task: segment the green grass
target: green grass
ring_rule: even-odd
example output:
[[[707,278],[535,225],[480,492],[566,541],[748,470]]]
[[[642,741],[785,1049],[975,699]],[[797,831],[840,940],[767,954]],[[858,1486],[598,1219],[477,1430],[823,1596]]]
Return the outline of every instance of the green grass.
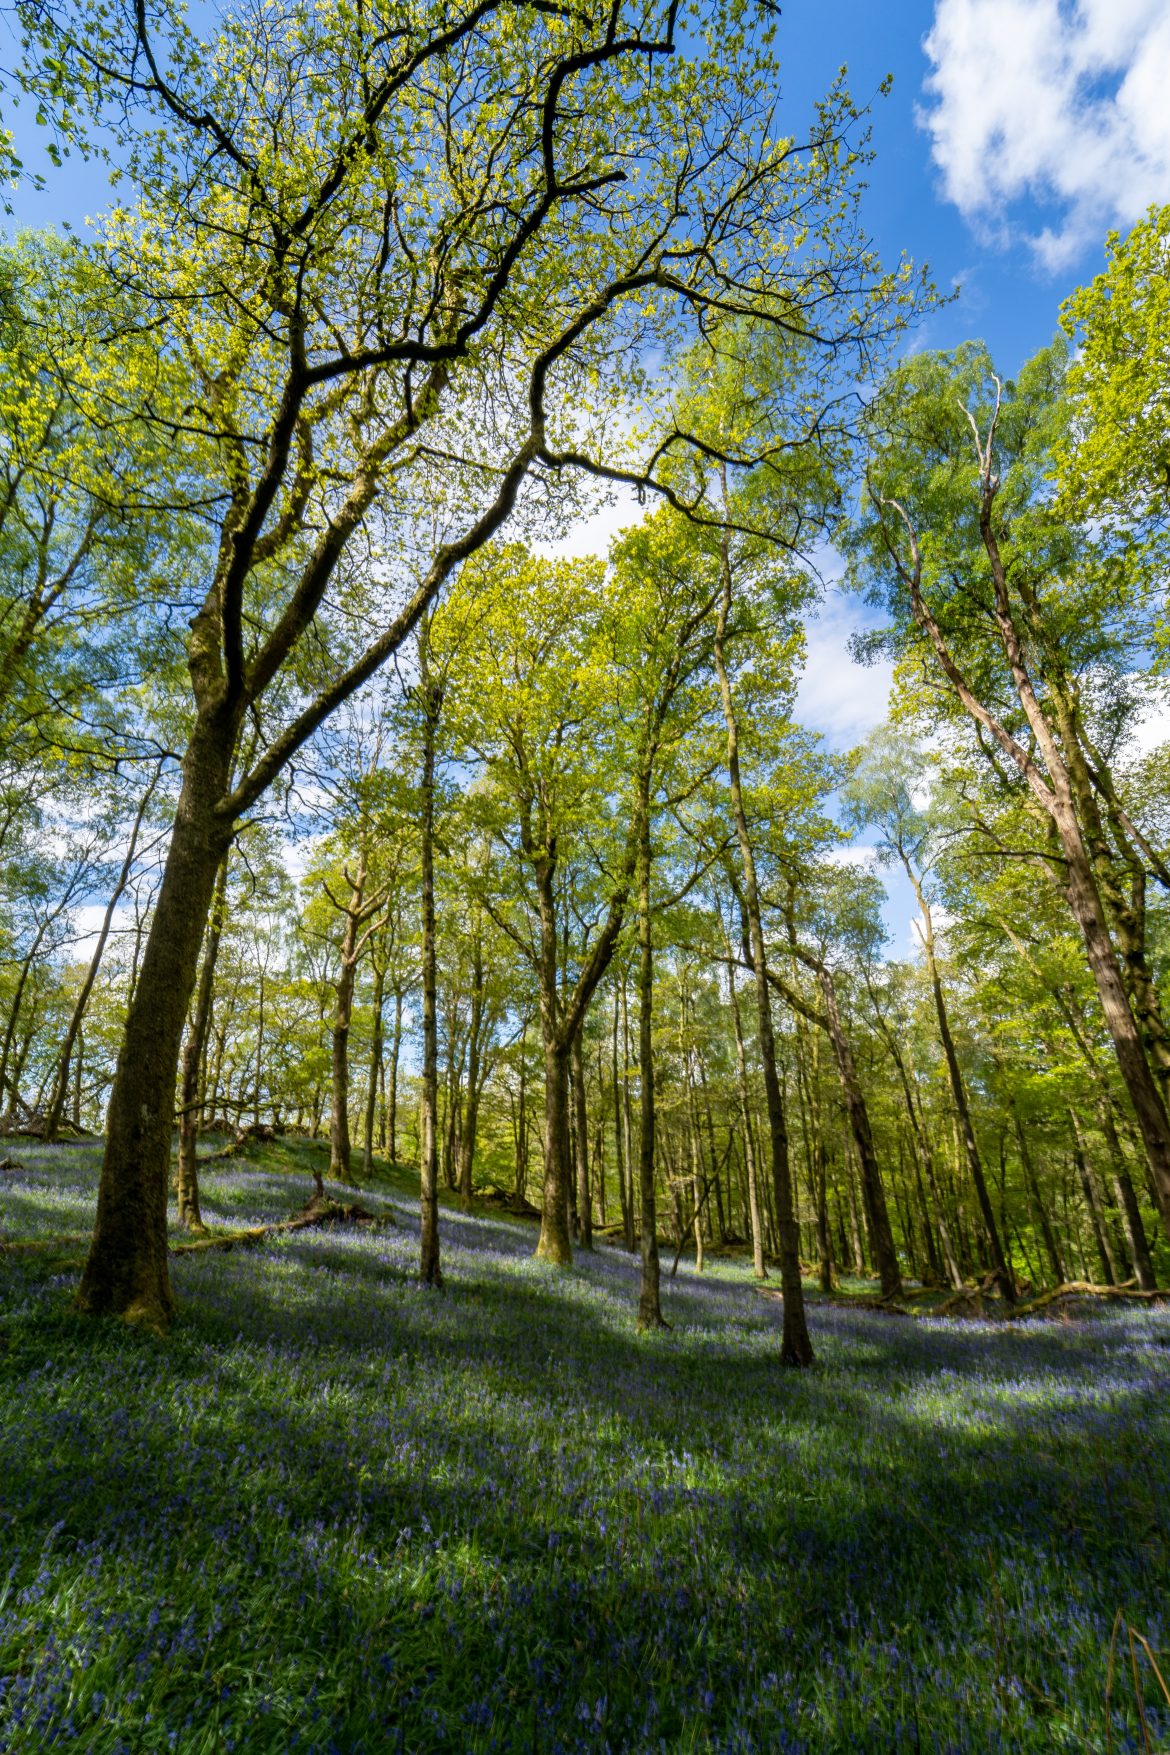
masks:
[[[75,1275],[47,1250],[0,1252],[0,1749],[144,1752],[758,1750],[964,1751],[1155,1750],[1170,1745],[1170,1709],[1139,1643],[1135,1686],[1126,1626],[1143,1635],[1166,1676],[1170,1582],[1170,1313],[1142,1308],[1022,1324],[925,1323],[832,1305],[812,1308],[818,1367],[796,1375],[777,1366],[779,1305],[752,1290],[749,1264],[720,1257],[700,1283],[686,1262],[664,1292],[670,1333],[637,1334],[635,1264],[608,1248],[567,1275],[534,1264],[531,1224],[444,1212],[445,1290],[418,1287],[416,1186],[408,1171],[383,1167],[360,1201],[398,1215],[397,1227],[293,1232],[252,1250],[174,1258],[182,1317],[166,1342],[70,1313]],[[82,1234],[92,1216],[98,1149],[18,1147],[25,1170],[0,1184],[0,1229],[9,1240]],[[205,1218],[226,1229],[292,1214],[312,1192],[312,1145],[288,1140],[203,1172]],[[1120,1610],[1107,1728],[1111,1634]]]

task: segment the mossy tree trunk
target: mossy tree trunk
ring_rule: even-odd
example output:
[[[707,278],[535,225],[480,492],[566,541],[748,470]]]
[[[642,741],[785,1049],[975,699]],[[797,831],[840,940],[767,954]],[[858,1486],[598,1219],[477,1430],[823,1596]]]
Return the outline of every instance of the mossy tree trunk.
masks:
[[[114,1314],[155,1327],[165,1327],[175,1310],[167,1259],[167,1194],[179,1052],[218,869],[232,838],[233,818],[215,807],[228,788],[237,730],[232,718],[210,712],[200,716],[184,759],[182,784],[164,873],[126,1022],[109,1107],[106,1142],[93,1237],[77,1298],[82,1309],[94,1314]]]

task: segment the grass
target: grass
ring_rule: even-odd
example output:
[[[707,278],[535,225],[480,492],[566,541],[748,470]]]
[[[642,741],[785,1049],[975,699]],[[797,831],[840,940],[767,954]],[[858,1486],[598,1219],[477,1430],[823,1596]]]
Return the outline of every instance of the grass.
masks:
[[[293,1232],[254,1249],[174,1259],[182,1316],[167,1342],[71,1314],[75,1270],[50,1249],[0,1251],[0,1749],[115,1751],[644,1751],[1143,1751],[1170,1748],[1170,1710],[1136,1630],[1170,1679],[1170,1312],[1142,1308],[1015,1325],[924,1323],[830,1305],[812,1308],[818,1368],[794,1375],[777,1367],[779,1304],[754,1294],[744,1264],[723,1259],[700,1281],[686,1265],[665,1292],[670,1334],[637,1334],[635,1265],[608,1248],[567,1276],[534,1263],[530,1225],[444,1212],[445,1290],[416,1285],[417,1210],[408,1176],[383,1170],[361,1201],[397,1211],[396,1229]],[[97,1147],[20,1148],[24,1170],[0,1181],[0,1230],[7,1240],[82,1236],[93,1214]],[[204,1170],[204,1218],[227,1230],[292,1213],[310,1193],[309,1148],[294,1145]]]

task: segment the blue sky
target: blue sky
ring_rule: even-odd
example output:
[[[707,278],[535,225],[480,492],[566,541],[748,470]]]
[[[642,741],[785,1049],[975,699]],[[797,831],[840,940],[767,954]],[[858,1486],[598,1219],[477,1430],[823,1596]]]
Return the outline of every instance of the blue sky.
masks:
[[[800,112],[847,62],[854,99],[869,98],[887,72],[895,76],[892,94],[873,105],[875,161],[869,176],[867,219],[881,253],[927,262],[940,289],[959,288],[959,299],[933,315],[915,337],[918,346],[947,347],[969,338],[986,339],[1002,371],[1009,375],[1055,334],[1062,298],[1102,269],[1107,231],[1128,228],[1151,203],[1170,201],[1170,0],[903,0],[885,7],[854,0],[786,0],[779,29],[787,97]],[[865,671],[850,661],[844,643],[864,614],[856,603],[831,592],[809,632],[809,657],[798,712],[835,747],[849,747],[884,716],[890,678],[884,666]],[[889,954],[905,957],[915,948],[913,899],[906,882],[886,872]]]
[[[1150,204],[1170,199],[1170,0],[896,0],[785,0],[778,28],[783,124],[797,135],[844,63],[855,100],[873,100],[874,162],[865,207],[868,226],[883,258],[927,263],[940,289],[959,288],[959,299],[929,317],[914,339],[918,346],[946,347],[972,337],[987,340],[1002,372],[1010,375],[1055,333],[1062,298],[1103,266],[1106,231],[1130,226]],[[849,747],[884,716],[889,678],[881,666],[863,671],[849,660],[845,642],[863,612],[831,591],[809,634],[809,660],[800,700],[801,717],[837,748]],[[22,188],[14,196],[15,223],[80,225],[104,204],[104,173],[71,161],[59,172],[48,163],[24,110],[7,116],[29,167],[46,176],[43,194]],[[571,545],[579,551],[605,547],[612,530],[637,515],[632,506],[616,506],[591,521]],[[893,891],[886,916],[895,955],[911,949],[909,898]],[[887,73],[895,78],[891,96],[876,95]],[[0,58],[12,46],[0,34]]]
[[[1170,198],[1170,106],[1163,91],[1170,71],[1170,0],[902,0],[882,7],[871,0],[784,0],[778,30],[783,122],[797,133],[844,63],[855,100],[874,98],[875,162],[865,212],[882,254],[929,263],[939,287],[960,286],[960,299],[928,321],[919,342],[933,346],[983,336],[1009,374],[1054,332],[1061,297],[1100,267],[1107,227],[1132,223],[1149,203]],[[104,172],[71,159],[59,172],[48,161],[27,107],[14,113],[4,104],[28,165],[46,176],[43,194],[21,187],[14,196],[14,221],[24,224],[81,224],[105,199]],[[10,61],[15,48],[6,21],[0,25],[0,59]],[[891,96],[875,96],[887,73],[895,77]]]

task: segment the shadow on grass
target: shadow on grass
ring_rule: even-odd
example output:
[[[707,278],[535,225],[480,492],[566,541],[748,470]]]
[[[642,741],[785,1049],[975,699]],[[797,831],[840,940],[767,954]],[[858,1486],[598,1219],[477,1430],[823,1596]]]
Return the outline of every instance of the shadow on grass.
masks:
[[[0,1616],[0,1735],[12,1749],[41,1749],[70,1722],[86,1748],[148,1747],[160,1721],[183,1748],[310,1749],[1049,1749],[1098,1746],[1108,1632],[1118,1606],[1159,1646],[1169,1567],[1164,1509],[1170,1502],[1167,1322],[1154,1314],[1007,1332],[971,1325],[924,1328],[866,1312],[817,1311],[819,1368],[787,1374],[776,1364],[779,1306],[728,1280],[685,1275],[666,1290],[674,1332],[640,1337],[633,1326],[637,1263],[605,1251],[567,1275],[532,1263],[529,1231],[474,1216],[445,1215],[448,1286],[438,1295],[417,1286],[415,1216],[403,1207],[397,1233],[303,1232],[246,1255],[191,1257],[175,1267],[184,1316],[168,1344],[63,1315],[64,1280],[48,1286],[7,1267],[0,1517],[12,1588]],[[1114,1748],[1139,1735],[1133,1701],[1119,1703]]]

